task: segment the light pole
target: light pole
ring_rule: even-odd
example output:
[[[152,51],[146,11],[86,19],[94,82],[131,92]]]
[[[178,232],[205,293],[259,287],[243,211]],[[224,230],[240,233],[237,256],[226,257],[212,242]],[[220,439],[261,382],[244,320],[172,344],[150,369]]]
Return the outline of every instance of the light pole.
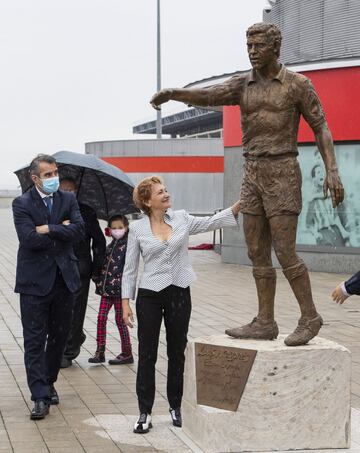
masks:
[[[157,0],[157,91],[161,91],[161,53],[160,32],[160,0]],[[156,129],[156,134],[158,139],[162,138],[162,133],[161,114],[161,110],[157,110]]]

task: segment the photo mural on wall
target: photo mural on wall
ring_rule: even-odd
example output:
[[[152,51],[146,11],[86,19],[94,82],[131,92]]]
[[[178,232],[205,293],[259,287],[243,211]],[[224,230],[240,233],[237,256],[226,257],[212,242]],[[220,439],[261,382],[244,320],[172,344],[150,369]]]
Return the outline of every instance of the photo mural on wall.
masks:
[[[305,146],[299,147],[299,160],[302,173],[302,185],[303,208],[299,218],[297,240],[297,245],[312,245],[338,247],[360,247],[360,179],[359,175],[360,161],[360,144],[350,144],[348,145],[335,145],[336,156],[345,191],[345,197],[344,202],[334,209],[330,197],[324,199],[323,188],[325,169],[319,151],[315,146]]]

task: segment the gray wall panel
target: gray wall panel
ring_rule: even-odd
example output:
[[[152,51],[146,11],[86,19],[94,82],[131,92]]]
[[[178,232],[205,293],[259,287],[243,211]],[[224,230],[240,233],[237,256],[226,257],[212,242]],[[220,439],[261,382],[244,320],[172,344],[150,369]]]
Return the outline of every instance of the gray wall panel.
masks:
[[[190,213],[203,214],[212,214],[215,210],[223,207],[223,174],[217,173],[157,173],[163,179],[168,190],[171,196],[173,209],[184,209]],[[128,175],[136,185],[143,178],[152,175],[149,173],[130,173]]]
[[[243,170],[243,164],[242,147],[234,147],[232,148],[225,148],[224,155],[224,206],[228,206],[238,199],[242,182]],[[240,228],[223,229],[223,244],[221,253],[223,262],[242,264],[250,264],[247,258],[247,253],[242,226],[242,216],[239,215]]]
[[[280,59],[286,64],[347,58],[360,58],[360,0],[277,0],[270,13],[264,12],[263,18],[265,22],[272,22],[279,26],[283,35],[283,42]]]
[[[199,155],[216,156],[223,156],[223,144],[221,138],[190,138],[188,139],[173,139],[151,140],[132,140],[114,141],[92,142],[85,144],[85,152],[101,157],[122,156],[195,156]]]

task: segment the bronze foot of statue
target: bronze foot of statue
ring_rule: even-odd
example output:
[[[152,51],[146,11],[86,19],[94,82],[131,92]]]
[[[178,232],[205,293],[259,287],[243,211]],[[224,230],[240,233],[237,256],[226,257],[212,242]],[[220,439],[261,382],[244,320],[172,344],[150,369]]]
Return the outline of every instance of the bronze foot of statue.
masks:
[[[275,321],[264,321],[255,317],[252,322],[243,326],[226,330],[225,333],[230,336],[235,338],[248,339],[273,340],[277,338],[279,332],[277,324]]]
[[[301,318],[300,319],[296,328],[293,333],[286,337],[284,341],[287,346],[298,346],[307,344],[309,341],[317,335],[323,323],[322,317],[318,313],[315,318],[311,319],[307,319]]]

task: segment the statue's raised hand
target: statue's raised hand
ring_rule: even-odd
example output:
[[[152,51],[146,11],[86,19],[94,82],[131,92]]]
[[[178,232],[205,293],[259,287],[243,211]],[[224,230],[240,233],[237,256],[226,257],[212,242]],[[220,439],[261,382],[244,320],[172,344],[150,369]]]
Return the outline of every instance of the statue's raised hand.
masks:
[[[159,110],[160,110],[160,105],[169,101],[174,90],[170,89],[163,89],[153,95],[150,101],[150,103],[154,109]]]
[[[343,201],[344,197],[344,189],[340,178],[337,169],[332,170],[328,170],[326,176],[323,188],[325,199],[327,196],[329,190],[331,195],[333,208],[337,206]]]

